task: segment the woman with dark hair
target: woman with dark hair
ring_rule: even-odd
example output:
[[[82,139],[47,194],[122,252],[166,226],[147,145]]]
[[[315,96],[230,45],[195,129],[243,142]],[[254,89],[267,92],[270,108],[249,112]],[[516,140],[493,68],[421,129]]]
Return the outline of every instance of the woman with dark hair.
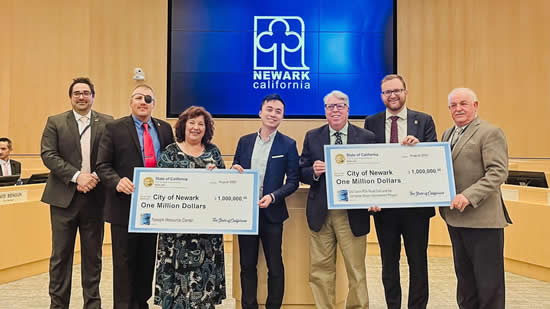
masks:
[[[197,234],[164,234],[159,234],[156,265],[156,278],[154,303],[162,306],[163,309],[212,308],[226,298],[223,235]],[[175,128],[177,142],[169,145],[161,153],[158,167],[167,168],[225,168],[220,151],[215,145],[210,143],[214,130],[212,117],[203,107],[191,106],[179,115]]]

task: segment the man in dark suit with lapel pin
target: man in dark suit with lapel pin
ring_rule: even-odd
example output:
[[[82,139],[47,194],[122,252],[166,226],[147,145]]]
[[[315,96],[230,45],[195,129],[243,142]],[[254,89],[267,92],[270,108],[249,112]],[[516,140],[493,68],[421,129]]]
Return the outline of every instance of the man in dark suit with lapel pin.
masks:
[[[298,154],[295,140],[279,132],[278,128],[283,118],[285,106],[283,99],[277,94],[270,94],[263,99],[259,114],[262,124],[258,132],[241,137],[238,143],[232,167],[240,172],[244,169],[250,169],[257,170],[260,175],[260,194],[261,198],[258,203],[260,208],[259,219],[259,235],[238,235],[241,273],[242,309],[258,309],[257,294],[257,268],[259,243],[261,239],[268,270],[268,296],[266,302],[266,309],[280,308],[283,300],[285,276],[281,250],[283,229],[283,222],[289,217],[286,205],[285,198],[297,190],[299,178],[298,163]]]
[[[375,224],[382,262],[382,279],[384,287],[386,302],[389,309],[401,309],[402,296],[401,292],[399,262],[401,251],[401,236],[403,240],[409,266],[409,285],[408,308],[426,308],[428,301],[428,275],[427,252],[430,218],[434,216],[435,212],[433,207],[416,208],[384,209],[374,215]],[[366,117],[365,128],[376,133],[376,143],[399,143],[410,146],[420,142],[437,142],[437,137],[434,122],[430,115],[409,109],[405,106],[407,95],[406,83],[400,75],[392,74],[384,77],[381,83],[381,97],[386,107],[385,111]]]
[[[113,300],[115,309],[137,309],[148,308],[147,300],[151,297],[157,234],[147,233],[128,233],[128,227],[131,195],[135,188],[132,180],[135,167],[155,167],[161,151],[168,145],[174,142],[173,132],[169,123],[152,117],[152,112],[156,103],[153,90],[149,85],[141,84],[134,89],[130,97],[130,103],[131,115],[116,120],[108,124],[104,135],[100,143],[97,165],[97,172],[106,189],[106,197],[105,220],[111,223],[111,229],[113,264]]]
[[[469,88],[456,88],[450,92],[448,106],[455,125],[444,132],[442,140],[451,142],[455,186],[457,194],[452,201],[450,207],[439,207],[440,214],[447,224],[453,250],[454,263],[457,280],[457,300],[459,308],[468,309],[505,309],[505,284],[503,251],[504,245],[504,228],[512,223],[502,198],[501,186],[508,177],[508,149],[505,135],[501,129],[477,117],[478,101],[476,94]]]
[[[12,141],[6,137],[0,137],[0,176],[19,175],[21,174],[21,163],[15,160],[11,159],[9,157],[13,149]]]
[[[369,307],[365,260],[366,254],[366,236],[370,230],[370,216],[368,210],[364,209],[340,210],[328,210],[327,199],[324,154],[324,145],[339,144],[367,144],[375,142],[375,136],[372,132],[348,123],[349,107],[349,99],[345,93],[335,90],[324,97],[326,119],[328,123],[319,128],[308,131],[305,136],[302,154],[300,158],[300,181],[310,185],[306,208],[307,219],[310,230],[310,284],[317,308],[334,308],[335,304],[336,264],[336,244],[341,248],[349,284],[349,289],[346,301],[346,308],[359,308],[363,309]]]
[[[93,309],[101,308],[101,300],[99,290],[102,260],[102,247],[104,231],[103,209],[104,205],[104,191],[95,170],[99,141],[104,131],[105,124],[113,120],[111,116],[92,111],[92,106],[95,95],[94,86],[88,78],[75,78],[69,88],[69,96],[72,106],[71,110],[48,118],[41,140],[41,156],[44,164],[50,171],[41,201],[50,205],[52,237],[52,252],[49,269],[49,292],[51,300],[50,308],[69,308],[74,250],[77,229],[80,235],[82,284],[84,303],[84,308]]]

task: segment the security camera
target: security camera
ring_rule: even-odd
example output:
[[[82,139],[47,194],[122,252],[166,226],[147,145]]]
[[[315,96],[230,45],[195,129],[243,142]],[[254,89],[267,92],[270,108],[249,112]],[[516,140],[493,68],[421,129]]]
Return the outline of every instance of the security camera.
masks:
[[[145,75],[144,71],[141,68],[137,67],[138,68],[134,68],[134,72],[133,79],[137,81],[140,81],[145,80]]]

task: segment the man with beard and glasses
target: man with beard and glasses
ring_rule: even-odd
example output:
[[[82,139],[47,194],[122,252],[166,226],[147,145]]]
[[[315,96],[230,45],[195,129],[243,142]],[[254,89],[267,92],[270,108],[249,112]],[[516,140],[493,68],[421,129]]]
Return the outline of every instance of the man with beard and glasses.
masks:
[[[399,262],[401,253],[401,237],[402,237],[409,267],[409,285],[408,308],[426,308],[428,301],[428,277],[427,254],[429,228],[430,220],[435,214],[434,207],[419,207],[415,208],[384,209],[374,214],[375,227],[379,244],[382,263],[382,279],[385,292],[386,303],[389,309],[401,309],[402,296],[401,292]],[[381,83],[381,98],[386,106],[386,110],[374,115],[366,117],[365,128],[376,133],[376,143],[398,143],[411,146],[421,142],[437,142],[437,137],[434,122],[430,115],[409,109],[405,105],[408,93],[405,81],[400,75],[392,74],[384,77]]]
[[[71,102],[72,109],[60,114],[48,117],[41,141],[41,159],[50,172],[41,201],[50,205],[50,215],[52,235],[52,250],[49,269],[49,292],[51,300],[50,309],[69,308],[74,250],[77,230],[80,235],[82,286],[85,309],[101,309],[101,301],[99,288],[102,263],[102,248],[104,232],[103,210],[104,206],[104,193],[102,185],[95,171],[95,166],[100,140],[107,124],[112,121],[112,117],[92,110],[95,94],[94,84],[87,78],[81,77],[74,79],[69,88],[68,94]]]

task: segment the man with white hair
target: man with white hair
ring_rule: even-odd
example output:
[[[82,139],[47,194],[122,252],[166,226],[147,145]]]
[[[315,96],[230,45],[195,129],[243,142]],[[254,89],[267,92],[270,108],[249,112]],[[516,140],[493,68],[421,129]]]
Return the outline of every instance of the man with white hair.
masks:
[[[370,221],[368,209],[340,210],[328,210],[327,201],[324,154],[324,145],[339,144],[362,144],[375,143],[375,136],[372,132],[348,123],[349,107],[349,100],[347,95],[340,91],[335,90],[324,97],[327,124],[307,132],[305,137],[302,154],[300,158],[300,181],[310,185],[306,209],[307,219],[310,230],[310,284],[317,308],[327,309],[335,307],[336,261],[336,245],[341,248],[349,284],[349,289],[346,301],[346,308],[356,308],[365,309],[369,307],[365,262],[366,248],[366,235],[370,230]]]
[[[505,308],[505,291],[503,250],[504,244],[504,229],[511,221],[503,201],[500,186],[505,182],[508,172],[508,150],[505,135],[501,129],[477,117],[478,102],[476,94],[469,88],[456,88],[449,93],[449,109],[455,125],[444,132],[442,140],[451,142],[454,175],[457,194],[449,207],[440,207],[440,213],[447,224],[452,244],[457,284],[457,301],[460,308],[471,309]]]

